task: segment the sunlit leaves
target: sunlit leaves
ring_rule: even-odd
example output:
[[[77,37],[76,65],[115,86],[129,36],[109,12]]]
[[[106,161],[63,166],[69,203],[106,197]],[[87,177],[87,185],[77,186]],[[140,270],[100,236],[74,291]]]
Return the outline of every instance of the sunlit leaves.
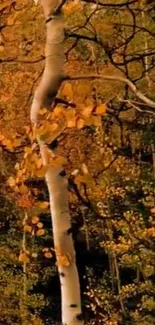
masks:
[[[2,134],[0,134],[0,143],[10,151],[12,151],[20,146],[23,140],[22,137],[15,136],[14,138],[9,138]]]
[[[93,180],[91,175],[89,173],[87,174],[81,175],[77,175],[74,180],[75,183],[78,184],[88,184],[88,185],[92,184]]]
[[[78,119],[77,120],[77,124],[76,122],[77,129],[82,129],[84,127],[85,123],[84,119],[80,118]]]
[[[34,216],[30,219],[32,220],[27,221],[27,222],[24,226],[23,230],[28,233],[35,236],[41,236],[45,234],[44,224],[41,221],[40,223],[39,217],[35,216]]]
[[[69,83],[65,83],[65,84],[62,91],[62,95],[66,97],[66,98],[71,100],[73,97],[73,92],[72,85]]]

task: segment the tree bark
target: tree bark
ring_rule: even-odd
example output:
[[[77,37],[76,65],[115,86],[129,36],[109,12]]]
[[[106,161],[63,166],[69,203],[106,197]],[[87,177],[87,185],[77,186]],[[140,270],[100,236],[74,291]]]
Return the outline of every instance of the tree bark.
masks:
[[[62,314],[62,321],[63,325],[79,325],[83,324],[81,317],[81,304],[79,278],[76,265],[76,261],[71,229],[70,216],[68,203],[67,180],[62,168],[57,168],[53,167],[48,164],[48,149],[45,143],[38,138],[43,164],[48,167],[45,176],[50,198],[50,205],[53,229],[54,242],[57,260],[58,270],[60,276],[61,290]],[[63,76],[64,48],[64,23],[61,10],[64,3],[64,0],[42,0],[41,3],[43,8],[46,21],[47,30],[45,54],[45,67],[42,79],[34,94],[30,116],[32,124],[36,126],[39,121],[39,113],[40,109],[50,107],[54,98],[56,95],[62,80]]]

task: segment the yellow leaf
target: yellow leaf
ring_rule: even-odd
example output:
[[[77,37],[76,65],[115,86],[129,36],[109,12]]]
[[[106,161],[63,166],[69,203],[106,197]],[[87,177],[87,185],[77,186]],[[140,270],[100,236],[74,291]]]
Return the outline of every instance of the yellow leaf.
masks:
[[[98,106],[95,111],[97,115],[101,115],[105,114],[107,109],[107,105],[106,104],[102,104]]]
[[[38,177],[44,177],[48,168],[47,166],[43,166],[42,168],[35,170],[34,174]]]
[[[67,127],[69,128],[73,128],[76,127],[76,118],[72,119],[74,120],[69,120],[67,123]]]
[[[40,108],[39,115],[44,115],[48,112],[46,108],[42,108],[41,110]]]
[[[67,109],[66,116],[67,121],[74,119],[75,115],[75,109],[69,109],[68,111]]]
[[[92,178],[90,174],[86,173],[88,174],[83,175],[79,175],[75,177],[75,182],[76,184],[80,184],[81,183],[86,184],[90,182],[92,182]]]
[[[18,147],[21,143],[22,139],[15,139],[12,144],[14,148],[15,147]]]
[[[35,216],[31,218],[33,219],[31,220],[32,224],[37,224],[39,221],[39,217]]]
[[[30,157],[31,162],[36,162],[38,159],[38,155],[35,153],[33,153]]]
[[[3,141],[5,138],[5,136],[1,134],[0,135],[0,141]]]
[[[8,148],[9,150],[13,149],[13,145],[12,141],[8,139],[4,139],[2,142],[2,144]]]
[[[57,117],[62,114],[64,114],[64,108],[60,107],[57,107],[54,109],[53,116]]]
[[[41,236],[45,234],[45,230],[43,229],[38,229],[36,233],[37,236]]]
[[[57,256],[57,265],[69,267],[68,266],[71,264],[69,259],[67,255],[60,255],[62,256]]]
[[[3,52],[5,48],[3,45],[0,45],[0,52]]]
[[[89,107],[85,107],[82,111],[82,115],[85,117],[89,117],[90,116],[93,109],[93,106],[87,106]]]
[[[93,116],[92,119],[92,125],[97,126],[95,127],[101,126],[101,116]]]
[[[29,225],[25,225],[24,227],[24,231],[30,233],[32,232],[32,227]]]
[[[37,208],[43,209],[47,209],[49,206],[49,202],[38,202],[36,205]]]
[[[72,85],[70,83],[66,83],[63,88],[62,92],[63,96],[68,97],[66,98],[72,99],[73,98],[73,94]]]
[[[42,166],[42,160],[43,159],[39,158],[36,163],[37,170],[38,168],[39,170]]]
[[[67,162],[65,157],[60,156],[58,157],[57,157],[53,159],[51,159],[50,164],[50,165],[54,167],[59,168],[66,164]]]
[[[38,222],[37,225],[37,227],[40,228],[38,229],[43,228],[43,226],[44,226],[42,222]]]
[[[79,118],[77,121],[76,125],[78,129],[80,129],[84,127],[85,123],[84,119]]]

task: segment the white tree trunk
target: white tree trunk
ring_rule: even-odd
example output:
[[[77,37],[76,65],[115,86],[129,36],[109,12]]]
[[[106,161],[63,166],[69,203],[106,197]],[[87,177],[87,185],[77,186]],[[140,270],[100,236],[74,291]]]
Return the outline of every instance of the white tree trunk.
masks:
[[[59,274],[60,278],[61,288],[62,316],[62,321],[63,325],[79,325],[83,324],[81,317],[81,304],[79,279],[76,264],[75,253],[72,239],[70,217],[68,203],[67,180],[63,172],[63,168],[54,168],[49,165],[45,176],[50,198],[50,205],[53,229],[54,242],[56,253]],[[62,80],[63,72],[64,50],[64,24],[61,10],[64,0],[42,0],[41,2],[45,16],[47,28],[47,32],[45,54],[45,67],[42,79],[38,87],[35,92],[31,108],[31,122],[37,126],[37,123],[39,119],[39,110],[45,107],[47,108],[51,106],[53,100],[56,95]],[[46,144],[42,142],[38,139],[41,154],[44,165],[48,166],[48,150]]]

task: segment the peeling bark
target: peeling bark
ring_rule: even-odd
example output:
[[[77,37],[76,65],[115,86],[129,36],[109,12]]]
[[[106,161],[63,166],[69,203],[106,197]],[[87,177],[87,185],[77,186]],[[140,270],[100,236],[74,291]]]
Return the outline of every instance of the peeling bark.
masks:
[[[81,313],[81,303],[79,279],[76,264],[75,253],[73,243],[72,234],[68,234],[68,229],[71,228],[68,200],[67,181],[63,168],[54,168],[48,165],[48,149],[45,143],[38,139],[43,163],[48,168],[45,176],[50,198],[50,205],[53,229],[54,243],[56,251],[58,270],[60,278],[61,288],[62,314],[62,323],[68,325],[79,325],[83,324]],[[45,69],[40,83],[35,92],[31,108],[31,113],[30,115],[32,124],[37,126],[39,119],[39,109],[46,107],[46,108],[50,107],[56,95],[63,78],[64,46],[64,24],[61,9],[64,2],[63,0],[42,0],[41,3],[43,8],[46,21],[47,31],[45,54]],[[62,261],[65,256],[65,262]]]

